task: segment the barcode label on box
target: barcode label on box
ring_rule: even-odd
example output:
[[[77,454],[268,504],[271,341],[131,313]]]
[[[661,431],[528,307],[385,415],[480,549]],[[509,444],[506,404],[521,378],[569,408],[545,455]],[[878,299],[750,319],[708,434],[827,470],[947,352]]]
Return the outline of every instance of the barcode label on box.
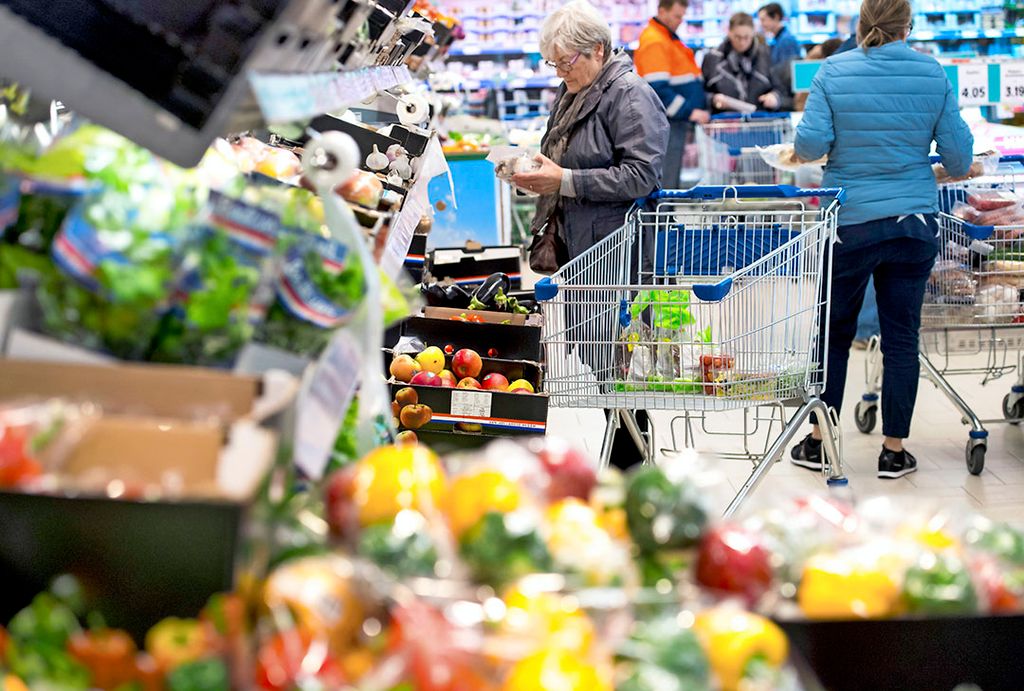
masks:
[[[465,389],[454,389],[451,396],[451,416],[459,416],[485,418],[491,417],[492,393]]]

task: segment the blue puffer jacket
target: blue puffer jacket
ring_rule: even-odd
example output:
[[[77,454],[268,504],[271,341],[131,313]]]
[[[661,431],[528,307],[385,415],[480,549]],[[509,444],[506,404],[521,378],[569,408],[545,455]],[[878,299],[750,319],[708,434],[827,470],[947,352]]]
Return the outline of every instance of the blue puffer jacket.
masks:
[[[866,50],[858,49],[830,57],[816,75],[806,105],[805,113],[796,133],[796,154],[807,161],[829,155],[822,184],[829,186],[843,186],[848,195],[840,211],[840,225],[850,225],[888,217],[937,212],[937,192],[929,157],[933,139],[946,170],[954,177],[966,174],[972,161],[973,137],[959,113],[957,98],[941,66],[932,58],[913,50],[902,40]]]

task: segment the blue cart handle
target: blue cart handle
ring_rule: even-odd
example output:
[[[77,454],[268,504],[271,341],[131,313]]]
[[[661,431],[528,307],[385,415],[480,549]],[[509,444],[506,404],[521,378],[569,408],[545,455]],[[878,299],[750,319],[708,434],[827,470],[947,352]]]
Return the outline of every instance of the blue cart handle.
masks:
[[[965,221],[961,221],[961,227],[965,234],[973,240],[980,241],[989,239],[993,234],[995,230],[995,226],[987,226],[975,225]]]
[[[667,199],[689,199],[712,200],[732,197],[738,199],[771,198],[834,197],[841,205],[845,198],[845,190],[839,187],[831,188],[801,188],[789,185],[740,185],[736,186],[697,186],[687,190],[659,190],[640,201],[644,203]]]
[[[788,119],[792,115],[788,112],[756,111],[751,113],[728,112],[715,114],[711,116],[711,121],[744,121],[757,120],[780,119]]]
[[[1024,155],[1020,154],[1014,154],[1010,155],[1004,155],[999,157],[999,163],[1024,163]],[[942,163],[942,157],[938,155],[931,155],[929,160],[933,163]]]

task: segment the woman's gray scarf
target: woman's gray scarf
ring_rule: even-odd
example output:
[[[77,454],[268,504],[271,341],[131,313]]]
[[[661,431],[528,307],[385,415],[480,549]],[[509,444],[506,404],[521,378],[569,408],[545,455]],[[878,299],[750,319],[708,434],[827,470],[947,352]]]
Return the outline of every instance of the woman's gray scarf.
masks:
[[[576,94],[565,92],[558,102],[540,152],[560,166],[572,133],[582,117],[592,111],[603,92],[602,84],[606,74],[611,66],[620,59],[623,53],[617,52],[611,55],[591,84]],[[538,233],[554,218],[561,215],[560,203],[561,199],[560,190],[553,193],[539,196],[537,203],[537,211],[532,226],[532,233]],[[563,233],[562,224],[558,222],[559,232]]]

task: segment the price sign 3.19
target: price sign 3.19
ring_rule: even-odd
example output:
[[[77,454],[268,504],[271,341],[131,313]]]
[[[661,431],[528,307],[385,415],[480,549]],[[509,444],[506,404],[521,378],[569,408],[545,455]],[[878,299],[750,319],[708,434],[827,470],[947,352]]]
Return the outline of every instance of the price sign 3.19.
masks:
[[[1000,101],[1005,103],[1010,102],[1024,102],[1024,63],[1008,63],[1000,66],[1000,74],[1001,86]]]

